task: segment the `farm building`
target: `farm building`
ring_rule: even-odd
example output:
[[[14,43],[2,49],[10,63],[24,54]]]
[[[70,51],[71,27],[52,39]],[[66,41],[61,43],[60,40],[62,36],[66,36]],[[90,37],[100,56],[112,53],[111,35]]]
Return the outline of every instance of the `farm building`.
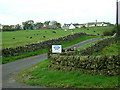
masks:
[[[81,28],[85,26],[84,24],[72,24],[77,28]]]
[[[46,25],[43,25],[42,29],[46,29]]]
[[[85,26],[85,27],[89,27],[100,26],[108,26],[113,25],[111,23],[107,22],[88,22],[90,23],[86,23]]]
[[[72,24],[64,24],[62,28],[65,29],[73,29],[77,28],[73,25],[75,24],[70,23]]]

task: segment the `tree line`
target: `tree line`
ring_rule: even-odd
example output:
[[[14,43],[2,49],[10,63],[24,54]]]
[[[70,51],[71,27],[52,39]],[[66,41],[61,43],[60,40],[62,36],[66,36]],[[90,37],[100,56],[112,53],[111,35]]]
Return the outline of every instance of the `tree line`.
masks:
[[[45,21],[44,23],[40,22],[36,22],[36,23],[32,20],[28,20],[24,22],[23,21],[21,26],[20,24],[14,25],[1,25],[0,23],[0,29],[5,31],[9,31],[12,30],[10,31],[21,30],[31,30],[42,29],[42,27],[45,27],[47,29],[60,29],[61,27],[61,23],[60,23],[56,21]]]

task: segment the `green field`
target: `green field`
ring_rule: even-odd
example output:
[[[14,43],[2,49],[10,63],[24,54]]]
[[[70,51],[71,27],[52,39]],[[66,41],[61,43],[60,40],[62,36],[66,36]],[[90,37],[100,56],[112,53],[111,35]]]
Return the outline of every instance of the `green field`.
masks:
[[[118,80],[119,76],[111,76],[95,75],[85,74],[78,72],[67,72],[57,71],[53,71],[48,69],[49,62],[48,58],[47,60],[43,61],[42,62],[35,65],[21,72],[17,77],[17,81],[19,81],[19,82],[31,85],[37,85],[49,87],[64,88],[112,88],[119,87],[118,82],[119,84]]]
[[[43,30],[45,29],[37,30],[30,30],[14,31],[6,32],[2,32],[2,36],[3,40],[2,43],[2,47],[5,48],[20,46],[32,43],[37,43],[35,42],[51,39],[61,37],[71,34],[78,32],[84,32],[90,34],[96,34],[97,36],[98,32],[101,36],[103,32],[103,31],[108,30],[108,31],[113,29],[113,27],[93,27],[89,28],[89,30],[85,29],[81,29],[69,30],[65,31],[63,30]],[[54,31],[57,33],[53,33],[53,31]],[[43,37],[44,35],[45,37],[45,38]]]

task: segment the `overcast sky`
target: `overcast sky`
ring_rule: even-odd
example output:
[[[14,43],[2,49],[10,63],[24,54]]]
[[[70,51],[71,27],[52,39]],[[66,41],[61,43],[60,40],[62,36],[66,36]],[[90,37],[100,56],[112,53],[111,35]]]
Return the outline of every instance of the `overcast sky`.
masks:
[[[80,23],[95,22],[95,20],[102,22],[102,21],[109,22],[113,23],[114,25],[116,18],[116,0],[0,0],[0,23],[5,25],[6,24],[12,25],[13,24],[21,24],[21,22],[28,20],[33,20],[36,22],[42,22],[50,20],[55,20],[63,24],[64,23]]]

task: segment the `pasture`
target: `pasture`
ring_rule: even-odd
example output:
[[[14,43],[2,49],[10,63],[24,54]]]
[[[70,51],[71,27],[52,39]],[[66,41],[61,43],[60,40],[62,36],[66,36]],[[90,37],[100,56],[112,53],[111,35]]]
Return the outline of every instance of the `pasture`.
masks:
[[[2,32],[2,39],[3,37],[2,42],[2,47],[5,48],[20,46],[32,43],[36,43],[36,42],[45,40],[57,38],[65,36],[71,34],[78,32],[84,32],[90,34],[102,35],[103,31],[107,30],[111,30],[114,28],[112,27],[92,27],[90,28],[88,29],[90,30],[85,29],[81,29],[67,30],[68,31],[62,30],[47,30],[43,29],[39,30],[28,30],[14,31],[6,32]]]

